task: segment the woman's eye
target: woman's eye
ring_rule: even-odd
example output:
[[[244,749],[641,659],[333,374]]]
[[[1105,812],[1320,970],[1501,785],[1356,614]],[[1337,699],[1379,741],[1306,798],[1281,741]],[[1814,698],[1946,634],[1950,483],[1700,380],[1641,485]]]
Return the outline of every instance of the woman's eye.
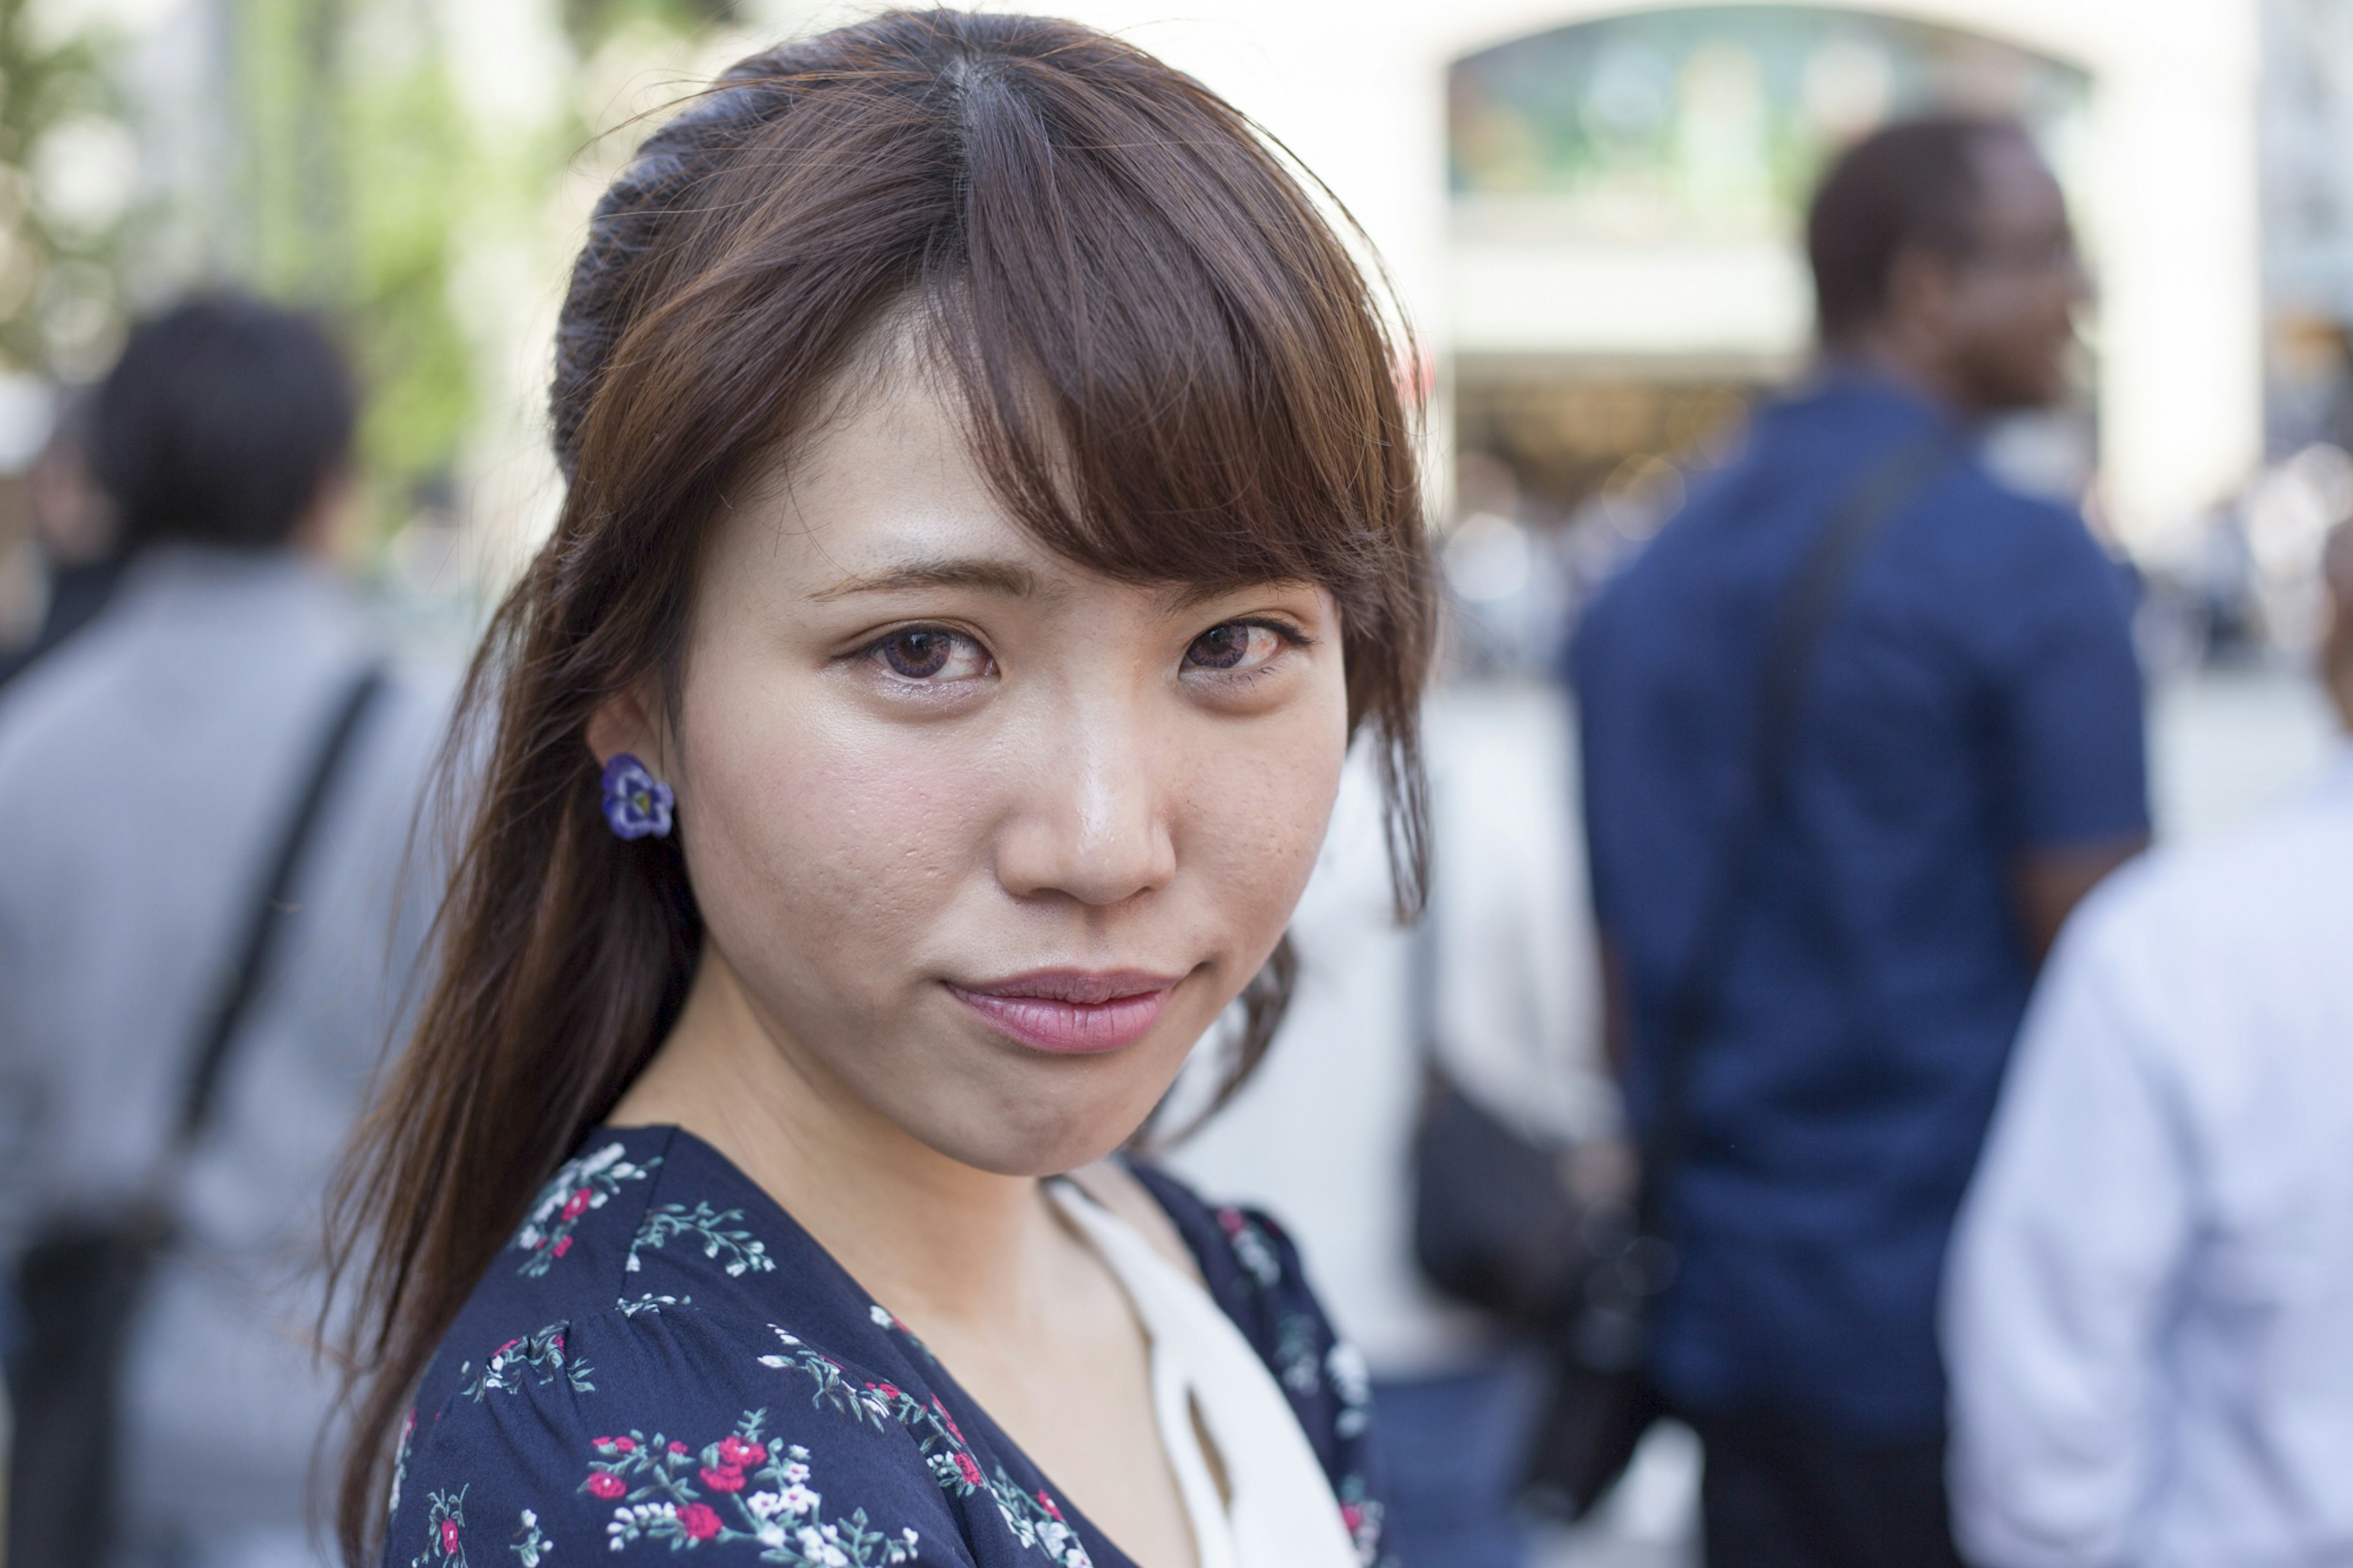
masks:
[[[1286,646],[1286,639],[1273,627],[1258,624],[1236,622],[1215,626],[1197,638],[1187,651],[1186,667],[1225,673],[1250,671],[1270,663]]]
[[[909,680],[941,682],[971,679],[987,673],[991,662],[986,651],[972,637],[937,627],[915,627],[892,634],[873,645],[870,654],[895,676]]]

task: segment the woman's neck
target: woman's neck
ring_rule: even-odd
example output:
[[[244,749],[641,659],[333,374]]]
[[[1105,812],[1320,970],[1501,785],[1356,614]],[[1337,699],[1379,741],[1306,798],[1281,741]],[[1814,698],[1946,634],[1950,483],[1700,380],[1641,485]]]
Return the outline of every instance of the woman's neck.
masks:
[[[786,1209],[876,1300],[912,1320],[1006,1323],[1035,1317],[1041,1286],[1056,1273],[1045,1256],[1057,1251],[1057,1226],[1032,1177],[993,1174],[943,1155],[881,1116],[764,1015],[722,957],[707,949],[678,1022],[651,1063],[607,1119],[615,1125],[676,1124],[713,1146]]]

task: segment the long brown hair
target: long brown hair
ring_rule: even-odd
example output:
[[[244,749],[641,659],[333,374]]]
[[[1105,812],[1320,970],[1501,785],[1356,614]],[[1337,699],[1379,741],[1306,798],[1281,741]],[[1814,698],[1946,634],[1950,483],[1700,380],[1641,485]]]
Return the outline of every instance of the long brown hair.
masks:
[[[404,1408],[439,1340],[541,1184],[643,1068],[677,1015],[700,951],[702,927],[677,839],[617,840],[603,824],[586,723],[607,696],[651,677],[674,695],[703,526],[753,465],[785,459],[880,331],[917,335],[955,377],[987,479],[1024,526],[1066,558],[1127,582],[1217,586],[1314,580],[1340,604],[1351,724],[1371,724],[1382,761],[1401,912],[1418,909],[1424,879],[1424,816],[1416,715],[1435,613],[1400,353],[1367,282],[1282,156],[1214,93],[1127,44],[1060,19],[899,11],[745,59],[649,138],[596,209],[560,321],[553,403],[554,446],[570,487],[554,532],[501,608],[469,677],[453,748],[471,802],[438,935],[438,971],[415,1034],[358,1134],[336,1195],[336,1279],[357,1296],[352,1351],[355,1425],[337,1522],[353,1568],[370,1551]],[[1237,1077],[1261,1055],[1290,991],[1288,951],[1247,988]]]

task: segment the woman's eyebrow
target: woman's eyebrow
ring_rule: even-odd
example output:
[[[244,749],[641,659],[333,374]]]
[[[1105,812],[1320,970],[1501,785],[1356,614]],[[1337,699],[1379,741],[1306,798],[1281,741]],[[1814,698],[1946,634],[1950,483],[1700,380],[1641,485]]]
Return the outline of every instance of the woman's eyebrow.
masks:
[[[812,593],[811,599],[828,601],[861,594],[927,588],[954,587],[976,588],[1015,596],[1029,596],[1036,592],[1039,581],[1032,571],[1016,563],[985,558],[942,557],[906,560],[881,569],[847,577]]]

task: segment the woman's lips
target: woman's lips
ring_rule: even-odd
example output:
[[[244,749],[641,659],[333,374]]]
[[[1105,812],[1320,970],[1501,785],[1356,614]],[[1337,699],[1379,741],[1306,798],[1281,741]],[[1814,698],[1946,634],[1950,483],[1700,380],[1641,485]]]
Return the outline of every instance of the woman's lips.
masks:
[[[1060,970],[1041,971],[972,986],[945,982],[948,992],[999,1033],[1031,1048],[1053,1054],[1096,1054],[1122,1049],[1144,1037],[1157,1023],[1179,978],[1133,971],[1097,972]]]

